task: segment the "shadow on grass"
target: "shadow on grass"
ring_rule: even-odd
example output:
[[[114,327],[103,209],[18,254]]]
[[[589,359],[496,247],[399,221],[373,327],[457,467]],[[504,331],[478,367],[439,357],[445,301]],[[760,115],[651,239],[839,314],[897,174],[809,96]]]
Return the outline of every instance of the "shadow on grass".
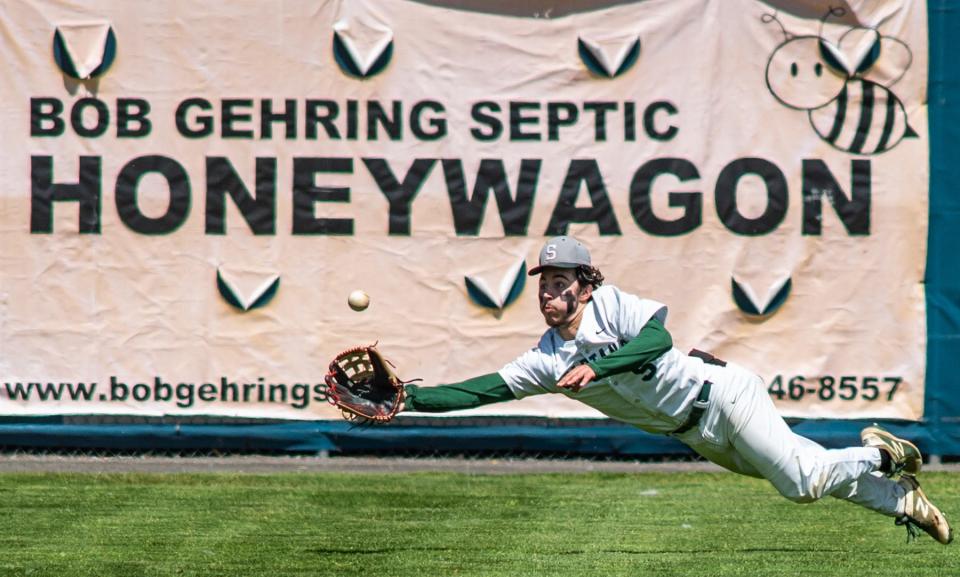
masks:
[[[417,547],[399,546],[397,547],[391,547],[374,549],[366,548],[335,548],[309,549],[304,552],[315,554],[320,556],[341,554],[346,555],[372,555],[391,554],[401,552],[448,552],[461,551],[461,548],[441,547]]]
[[[674,554],[678,555],[699,554],[714,555],[718,554],[769,553],[793,553],[808,554],[812,552],[807,548],[799,547],[794,548],[774,547],[766,548],[752,548],[725,550],[709,549],[693,549],[671,550],[658,549],[642,550],[614,549],[584,550],[574,550],[558,551],[551,554],[567,556],[610,554],[635,555],[640,556]],[[375,555],[392,554],[402,552],[441,552],[445,553],[470,550],[460,547],[418,547],[399,546],[380,548],[315,548],[304,551],[318,556],[331,555]],[[845,554],[851,551],[847,549],[817,549],[818,554],[840,553]]]
[[[719,553],[799,553],[810,554],[810,549],[800,547],[794,548],[771,547],[769,548],[755,548],[726,550],[710,549],[701,549],[665,550],[661,549],[641,550],[609,549],[604,549],[592,551],[580,550],[560,551],[555,554],[562,555],[581,555],[605,553],[633,555],[692,554],[708,554],[715,555]],[[849,553],[848,549],[817,549],[816,553]]]

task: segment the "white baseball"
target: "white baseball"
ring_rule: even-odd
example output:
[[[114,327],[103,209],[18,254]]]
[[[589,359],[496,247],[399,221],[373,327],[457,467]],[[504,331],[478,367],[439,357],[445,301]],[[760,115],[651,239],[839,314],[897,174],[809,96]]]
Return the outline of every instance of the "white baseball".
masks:
[[[366,292],[362,290],[356,290],[351,292],[348,298],[348,303],[351,308],[356,311],[363,311],[369,306],[370,298]]]

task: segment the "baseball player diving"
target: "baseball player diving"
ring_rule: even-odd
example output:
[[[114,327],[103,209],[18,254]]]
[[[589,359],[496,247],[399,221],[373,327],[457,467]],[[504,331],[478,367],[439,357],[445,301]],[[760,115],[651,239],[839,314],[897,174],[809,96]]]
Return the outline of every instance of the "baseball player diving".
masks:
[[[688,355],[675,348],[665,325],[668,307],[656,301],[640,298],[603,283],[603,275],[592,265],[588,248],[569,235],[549,239],[540,251],[539,264],[528,272],[539,277],[539,306],[548,328],[537,345],[497,371],[458,383],[427,387],[405,385],[404,411],[441,412],[464,409],[541,394],[560,394],[591,406],[605,415],[649,432],[673,436],[710,461],[738,473],[767,479],[785,497],[797,503],[809,503],[828,495],[855,503],[891,517],[906,528],[911,539],[922,530],[944,545],[952,542],[952,531],[943,513],[926,497],[916,478],[923,462],[917,446],[873,425],[860,433],[864,446],[830,450],[793,432],[778,413],[761,378],[746,369],[695,350]]]

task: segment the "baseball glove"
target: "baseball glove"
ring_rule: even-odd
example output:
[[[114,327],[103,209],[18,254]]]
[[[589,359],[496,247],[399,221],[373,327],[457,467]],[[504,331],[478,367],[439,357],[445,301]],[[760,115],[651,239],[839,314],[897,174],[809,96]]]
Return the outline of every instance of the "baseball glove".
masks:
[[[339,353],[330,364],[325,380],[327,385],[327,399],[338,408],[346,420],[361,423],[386,423],[393,419],[402,406],[404,397],[404,381],[400,380],[393,371],[392,366],[373,345],[352,348]]]

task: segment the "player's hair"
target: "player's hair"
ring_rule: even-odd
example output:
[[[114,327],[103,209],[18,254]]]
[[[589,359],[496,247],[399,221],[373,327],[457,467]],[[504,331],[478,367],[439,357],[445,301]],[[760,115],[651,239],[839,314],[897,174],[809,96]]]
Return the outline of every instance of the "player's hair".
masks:
[[[579,265],[576,269],[576,277],[582,287],[588,284],[594,289],[600,287],[603,283],[604,277],[598,268],[587,265]]]

